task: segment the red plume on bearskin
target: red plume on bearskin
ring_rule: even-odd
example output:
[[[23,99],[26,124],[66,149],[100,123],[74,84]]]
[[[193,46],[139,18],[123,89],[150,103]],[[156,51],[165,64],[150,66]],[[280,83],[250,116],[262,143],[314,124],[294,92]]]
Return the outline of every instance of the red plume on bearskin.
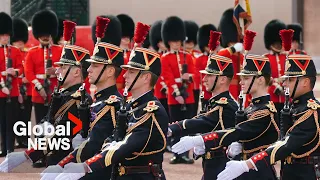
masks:
[[[210,37],[209,41],[208,46],[210,50],[210,51],[214,51],[217,47],[217,45],[218,47],[220,43],[219,41],[221,34],[221,32],[213,31],[211,29],[210,33]]]
[[[280,34],[282,42],[282,47],[283,47],[285,51],[290,51],[291,47],[292,40],[294,32],[294,30],[290,29],[289,30],[283,29],[284,30],[280,30],[279,34]]]
[[[72,35],[77,24],[76,23],[71,21],[66,20],[64,21],[63,22],[63,33],[64,41],[68,42],[69,41],[71,40],[72,36]]]
[[[246,51],[250,51],[252,48],[253,43],[254,39],[254,37],[255,37],[257,33],[253,31],[249,30],[246,30],[245,33],[243,41],[244,50]]]
[[[150,28],[150,26],[146,24],[144,24],[140,22],[138,22],[136,26],[135,32],[134,35],[134,41],[136,44],[140,44],[144,42],[143,41],[147,38],[146,37],[148,34],[148,32]]]
[[[108,23],[109,25],[110,19],[106,18],[105,18],[98,16],[96,19],[96,37],[101,39],[102,37],[103,39]]]

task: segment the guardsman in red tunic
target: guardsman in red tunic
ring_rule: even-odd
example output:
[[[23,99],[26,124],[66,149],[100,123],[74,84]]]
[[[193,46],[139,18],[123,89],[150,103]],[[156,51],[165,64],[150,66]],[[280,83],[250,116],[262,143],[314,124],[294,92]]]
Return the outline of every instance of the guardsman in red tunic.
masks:
[[[161,27],[163,23],[162,19],[153,23],[150,30],[149,35],[150,42],[152,47],[160,56],[161,57],[167,50],[162,40],[161,33]],[[166,110],[169,115],[167,96],[168,92],[168,88],[166,84],[162,75],[160,75],[154,88],[154,94],[159,100]]]
[[[301,25],[302,24],[296,23],[292,24],[289,24],[287,25],[287,29],[293,29],[294,31],[293,37],[292,44],[290,52],[290,54],[308,54],[303,50],[302,33],[303,29]]]
[[[274,103],[276,107],[278,112],[280,112],[283,108],[284,100],[285,102],[284,92],[279,78],[283,75],[284,71],[286,56],[282,50],[281,37],[280,39],[279,31],[283,29],[286,29],[286,25],[282,22],[279,20],[271,20],[266,26],[264,32],[264,40],[265,46],[269,51],[269,53],[265,54],[264,55],[269,58],[271,69],[271,76],[273,79],[272,85],[269,88],[269,92],[271,99]]]
[[[135,24],[133,20],[129,15],[125,14],[120,14],[116,16],[120,22],[121,24],[122,39],[121,40],[120,46],[124,51],[124,64],[126,64],[128,63],[131,51],[131,49],[132,39],[134,35],[134,32]],[[117,80],[117,86],[120,93],[122,94],[124,89],[125,83],[123,75],[124,75],[126,71],[124,70],[123,69]]]
[[[183,21],[178,17],[172,16],[167,18],[162,25],[161,32],[164,43],[169,50],[170,51],[161,56],[162,74],[164,80],[168,87],[168,104],[171,121],[172,122],[178,121],[189,118],[192,118],[193,114],[194,105],[193,82],[195,70],[192,57],[189,53],[180,50],[183,42],[185,41],[186,37],[185,29]],[[181,163],[185,163],[189,164],[194,162],[193,160],[188,158],[188,152],[180,156],[176,155],[171,159],[170,163],[173,164]]]
[[[240,84],[239,86],[240,78],[236,74],[240,72],[241,67],[243,60],[243,54],[239,52],[242,50],[241,45],[235,43],[239,42],[238,34],[236,26],[233,21],[233,9],[227,9],[223,14],[220,20],[219,27],[220,32],[222,33],[221,36],[221,44],[220,44],[224,49],[220,51],[224,51],[223,56],[225,56],[231,58],[233,62],[234,72],[234,76],[229,88],[231,95],[236,99],[238,98],[240,91]]]
[[[205,24],[199,28],[197,36],[197,41],[200,49],[202,53],[197,56],[196,55],[195,66],[196,72],[198,72],[201,70],[205,70],[206,66],[207,66],[209,51],[208,43],[210,38],[210,31],[217,31],[216,27],[212,24]],[[202,107],[202,109],[206,109],[206,107],[208,104],[208,100],[210,99],[211,95],[211,93],[207,91],[204,85],[202,85],[201,89],[204,97],[201,103]],[[202,84],[201,81],[202,81],[201,76],[200,76],[198,80],[200,84]]]
[[[25,75],[28,81],[32,83],[34,88],[32,91],[32,101],[35,109],[36,121],[38,124],[48,111],[48,103],[46,103],[50,101],[50,95],[53,91],[55,86],[57,86],[57,79],[55,75],[55,70],[54,63],[59,61],[60,57],[61,57],[62,47],[52,44],[52,38],[56,36],[57,32],[58,21],[56,15],[53,11],[47,10],[43,10],[38,12],[33,16],[32,23],[32,28],[34,37],[40,42],[40,45],[30,49],[26,57],[25,64]]]
[[[187,39],[185,43],[185,51],[186,51],[192,55],[194,66],[196,63],[196,59],[201,53],[200,51],[195,49],[195,48],[197,44],[197,34],[199,27],[194,21],[184,21],[186,32]],[[196,115],[198,111],[199,98],[200,94],[200,87],[199,89],[200,83],[200,73],[199,71],[195,71],[193,84],[194,88],[194,92],[195,106],[194,110],[193,115]]]
[[[0,95],[0,109],[1,143],[1,151],[0,156],[4,156],[8,153],[14,151],[14,141],[13,126],[16,121],[17,117],[16,112],[19,108],[18,99],[19,93],[18,80],[18,76],[23,72],[22,59],[22,55],[19,49],[15,47],[9,45],[10,36],[12,35],[12,20],[10,16],[4,12],[0,12],[0,25],[1,23],[0,32]]]
[[[31,85],[27,80],[23,73],[19,77],[19,86],[20,94],[18,100],[20,104],[20,109],[19,113],[18,120],[25,122],[27,124],[28,121],[30,121],[32,108],[32,104],[31,100],[32,96],[32,89]],[[12,36],[10,41],[12,45],[20,49],[21,52],[23,57],[22,62],[23,66],[25,62],[25,57],[27,53],[27,49],[25,47],[26,42],[27,44],[28,38],[28,26],[27,22],[23,19],[19,18],[15,18],[14,20],[13,18],[13,36]],[[25,137],[19,136],[21,137],[17,137],[17,147],[22,148],[26,148],[27,146],[27,137]]]

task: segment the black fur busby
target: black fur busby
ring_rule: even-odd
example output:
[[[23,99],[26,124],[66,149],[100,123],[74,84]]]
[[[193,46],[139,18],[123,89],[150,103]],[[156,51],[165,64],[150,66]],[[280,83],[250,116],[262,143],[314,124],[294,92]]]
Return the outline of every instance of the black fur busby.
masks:
[[[196,45],[197,43],[197,34],[199,27],[194,21],[184,21],[186,31],[187,41],[185,41],[189,43],[192,42]]]
[[[286,29],[286,26],[282,21],[275,19],[273,20],[272,20],[265,26],[264,33],[264,38],[265,48],[269,50],[270,50],[270,46],[275,43],[280,43],[282,42],[281,39],[279,32],[280,30],[285,29]]]
[[[26,21],[24,19],[20,18],[14,18],[13,21],[13,36],[11,36],[11,40],[10,41],[11,43],[19,41],[24,41],[22,42],[27,43],[28,39],[29,32],[28,29],[28,25]]]
[[[9,34],[11,37],[12,33],[13,26],[12,24],[12,20],[10,16],[6,13],[4,12],[0,12],[0,25],[1,23],[0,30],[0,34]]]
[[[145,40],[144,41],[142,45],[143,48],[147,48],[148,49],[149,48],[151,44],[150,41],[150,36],[149,38],[150,30],[147,35]],[[150,26],[151,28],[151,25]]]
[[[122,36],[121,23],[117,17],[112,15],[101,15],[101,17],[102,17],[110,19],[110,21],[106,29],[104,37],[101,40],[101,42],[109,43],[118,46],[120,46],[121,38]],[[91,31],[92,33],[92,40],[94,41],[94,45],[96,43],[97,39],[95,34],[96,26],[96,22],[93,23]]]
[[[221,43],[220,45],[225,48],[228,47],[228,44],[234,42],[238,42],[238,35],[237,28],[233,21],[233,9],[231,8],[229,9],[228,9],[223,13],[221,18],[220,20],[219,27],[218,27],[220,32],[222,33],[221,36]]]
[[[41,10],[34,14],[33,18],[32,19],[32,29],[34,37],[37,39],[42,36],[49,35],[51,35],[52,38],[56,37],[58,32],[58,20],[57,16],[54,11],[48,10]]]
[[[293,24],[289,24],[287,25],[287,29],[293,29],[294,31],[293,40],[299,42],[297,43],[301,43],[302,40],[301,39],[302,28],[301,24],[297,23]]]
[[[58,44],[59,40],[60,42],[61,37],[63,37],[63,31],[64,27],[63,23],[64,19],[58,18],[58,27],[57,36],[53,37],[53,42],[54,44]]]
[[[186,32],[185,28],[184,23],[179,17],[175,16],[171,16],[167,18],[162,25],[161,29],[161,33],[162,39],[164,43],[167,48],[170,48],[168,42],[171,41],[184,41],[186,37]]]
[[[149,34],[149,37],[151,45],[152,46],[154,50],[158,51],[159,50],[158,43],[162,41],[161,32],[161,28],[163,21],[161,20],[154,22],[151,27]]]
[[[197,40],[199,47],[202,52],[205,52],[205,47],[208,46],[209,41],[210,37],[210,33],[211,29],[213,31],[217,31],[216,27],[212,24],[206,24],[202,26],[201,26],[198,31],[197,36]]]
[[[129,16],[125,14],[121,14],[117,15],[117,17],[121,23],[122,35],[122,37],[130,37],[128,38],[132,39],[134,35],[135,24],[132,18]]]

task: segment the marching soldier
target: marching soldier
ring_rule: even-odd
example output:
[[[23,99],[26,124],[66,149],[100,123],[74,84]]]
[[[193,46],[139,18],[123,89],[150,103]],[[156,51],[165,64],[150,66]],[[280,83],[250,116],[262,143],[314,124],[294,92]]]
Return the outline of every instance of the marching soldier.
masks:
[[[85,61],[85,60],[90,58],[89,51],[81,47],[70,45],[65,45],[63,51],[60,61],[55,63],[59,66],[56,72],[61,79],[59,79],[59,84],[62,88],[60,89],[56,88],[52,99],[50,108],[46,115],[41,122],[41,126],[52,125],[56,127],[61,124],[67,128],[67,123],[70,122],[70,130],[73,134],[69,135],[58,136],[54,135],[49,137],[44,134],[45,137],[52,140],[56,138],[56,141],[61,138],[68,138],[70,142],[75,135],[72,130],[77,126],[69,120],[70,115],[71,115],[79,119],[79,114],[78,107],[82,98],[89,103],[91,103],[91,97],[87,93],[83,93],[85,97],[81,97],[81,91],[85,91],[83,88],[83,80],[88,76],[87,70],[89,63]],[[0,172],[8,172],[28,160],[30,160],[34,163],[45,156],[47,165],[55,165],[73,150],[72,146],[70,144],[69,149],[65,150],[61,149],[62,143],[59,150],[55,150],[47,149],[46,151],[38,150],[31,148],[21,152],[11,153],[7,155],[5,160],[0,164]]]
[[[103,17],[110,19],[107,29],[103,38],[102,39],[103,42],[98,42],[95,46],[95,50],[93,55],[90,60],[86,60],[92,64],[88,69],[89,77],[89,82],[96,85],[97,89],[97,93],[95,95],[95,101],[91,106],[91,111],[92,117],[88,138],[83,142],[79,144],[80,146],[73,151],[56,165],[48,167],[41,175],[43,179],[53,179],[58,176],[58,172],[62,173],[64,166],[69,163],[74,162],[80,163],[85,161],[92,157],[101,150],[103,144],[105,139],[112,135],[116,122],[116,113],[120,107],[120,101],[122,97],[118,91],[116,85],[116,80],[121,71],[120,65],[123,65],[123,50],[119,47],[121,39],[121,24],[115,16],[109,15]],[[110,179],[111,173],[111,167],[107,167],[90,174],[88,174],[81,179],[94,179],[103,177],[106,179]],[[73,141],[73,146],[76,146],[75,141]],[[114,52],[115,57],[111,52]]]
[[[197,35],[197,41],[200,49],[202,53],[197,57],[196,56],[195,64],[196,72],[203,70],[205,70],[206,66],[207,66],[209,51],[208,43],[210,38],[210,31],[217,31],[216,27],[212,24],[205,24],[199,28]],[[202,107],[205,107],[202,109],[207,109],[205,108],[208,104],[208,100],[210,99],[211,96],[211,94],[210,92],[206,90],[205,86],[201,84],[202,79],[200,78],[201,76],[200,77],[199,82],[202,87],[201,87],[203,94],[203,99],[201,103]]]
[[[35,110],[36,123],[38,124],[48,111],[48,103],[50,99],[50,95],[53,91],[55,86],[57,86],[57,79],[55,75],[55,70],[54,63],[59,61],[60,57],[61,57],[62,47],[57,45],[52,45],[52,39],[56,36],[57,32],[58,22],[56,14],[52,11],[48,10],[43,10],[38,12],[33,16],[32,21],[32,29],[34,37],[40,42],[40,45],[32,48],[28,51],[25,62],[25,75],[28,81],[32,83],[33,87],[32,94],[32,100]]]
[[[31,100],[32,96],[32,89],[31,85],[27,80],[23,72],[23,74],[19,76],[19,86],[20,94],[18,99],[20,104],[19,119],[27,124],[28,121],[30,121],[32,108],[32,104]],[[23,19],[19,18],[15,18],[14,20],[13,18],[13,33],[14,35],[12,36],[10,41],[12,45],[20,49],[21,52],[23,56],[22,64],[24,65],[25,63],[25,57],[27,53],[27,49],[25,46],[26,42],[27,44],[29,34],[28,30],[28,26],[27,22]],[[27,146],[27,137],[17,137],[18,146],[16,147],[22,148],[26,148]]]
[[[16,111],[19,109],[18,96],[19,96],[18,77],[23,71],[22,61],[23,57],[19,49],[13,46],[9,45],[10,36],[12,35],[12,20],[10,16],[4,12],[0,12],[0,21],[1,25],[0,32],[0,90],[0,108],[1,142],[1,151],[0,156],[6,156],[6,154],[14,151],[14,141],[13,126],[17,119]]]
[[[195,72],[194,67],[192,56],[188,53],[180,50],[183,42],[185,41],[186,36],[184,24],[180,18],[175,16],[171,16],[166,19],[162,25],[161,33],[164,43],[169,50],[170,51],[161,56],[162,71],[162,75],[168,87],[168,105],[170,114],[171,122],[179,121],[185,119],[189,119],[193,117],[194,108],[195,108],[194,104],[193,83],[193,77]],[[188,158],[188,152],[180,156],[176,154],[170,161],[171,164],[184,163],[191,164],[195,162],[193,160]]]
[[[284,166],[282,169],[281,179],[286,180],[298,179],[304,180],[319,179],[319,135],[319,120],[318,115],[320,112],[320,103],[316,99],[313,92],[313,89],[315,85],[317,72],[313,61],[309,55],[294,54],[296,55],[289,55],[284,76],[285,79],[284,86],[289,89],[290,95],[293,99],[291,109],[291,119],[294,123],[287,132],[285,137],[281,140],[268,147],[266,150],[255,155],[248,160],[244,161],[232,161],[228,163],[226,169],[218,176],[218,180],[227,180],[235,178],[243,173],[250,171],[266,171],[263,169],[270,169],[278,160],[285,160]]]
[[[126,89],[132,92],[132,101],[127,105],[130,109],[129,122],[130,126],[123,140],[112,144],[103,149],[102,152],[89,159],[85,163],[69,164],[65,166],[63,173],[59,175],[56,179],[67,178],[71,180],[80,178],[87,173],[94,172],[102,168],[112,165],[120,165],[115,172],[117,175],[117,180],[134,179],[160,179],[163,175],[162,169],[163,155],[166,144],[166,135],[168,127],[168,117],[162,105],[153,94],[152,89],[161,73],[161,65],[159,55],[153,51],[144,48],[136,47],[132,50],[131,58],[127,65],[121,67],[127,70],[125,74]],[[76,173],[69,173],[71,172],[78,172]]]
[[[279,78],[283,75],[284,71],[286,55],[282,51],[282,42],[280,36],[279,31],[283,29],[286,29],[286,25],[282,22],[279,20],[271,20],[266,26],[264,32],[264,40],[265,46],[269,51],[270,52],[264,55],[269,58],[271,69],[271,76],[273,79],[272,85],[269,88],[269,92],[271,99],[274,103],[279,113],[282,109],[284,104],[285,99],[284,96],[284,92]]]
[[[156,52],[158,52],[158,53],[160,57],[164,54],[166,53],[167,49],[164,44],[161,37],[161,28],[163,21],[161,20],[154,22],[151,27],[149,34],[151,45]],[[169,114],[167,98],[168,89],[166,84],[162,75],[158,78],[158,80],[154,88],[154,94],[159,100],[163,106],[166,110],[167,113]]]
[[[227,152],[242,152],[242,157],[241,158],[245,160],[253,156],[254,154],[264,150],[278,139],[280,132],[276,123],[277,115],[276,108],[270,99],[270,95],[267,93],[270,81],[270,64],[267,57],[257,55],[247,55],[244,64],[244,68],[239,74],[242,78],[240,83],[244,93],[246,94],[250,93],[252,96],[252,103],[249,107],[245,109],[243,115],[236,118],[236,127],[224,130],[216,131],[197,136],[191,136],[182,138],[179,143],[173,146],[173,151],[177,153],[181,153],[193,147],[198,146],[198,148],[205,148],[206,150],[226,147],[230,145],[230,150]],[[256,171],[251,171],[242,175],[239,179],[264,179],[268,180],[276,178],[272,166],[267,169]],[[241,146],[237,146],[233,147],[232,142],[241,143]],[[229,153],[227,154],[234,157],[238,153]]]
[[[184,21],[186,32],[187,39],[185,43],[185,50],[192,55],[193,59],[193,63],[195,66],[197,58],[201,53],[199,52],[201,51],[195,50],[195,48],[197,44],[197,33],[199,28],[197,24],[193,21]],[[200,83],[200,73],[199,71],[195,71],[193,84],[194,88],[193,93],[194,91],[195,106],[193,114],[194,117],[197,114],[198,110],[198,108],[200,93],[199,87]]]
[[[241,45],[236,42],[240,41],[238,34],[237,28],[233,21],[233,9],[227,9],[222,15],[219,25],[219,30],[222,34],[221,35],[221,42],[220,44],[224,49],[225,47],[224,51],[228,51],[230,53],[230,57],[232,60],[234,72],[233,80],[232,81],[229,89],[232,96],[237,99],[239,95],[241,89],[239,85],[240,79],[237,75],[243,67],[241,67],[243,60],[243,54],[239,52],[242,51],[241,46],[242,48],[242,43]]]
[[[224,130],[235,126],[235,113],[238,108],[238,105],[230,95],[228,89],[233,76],[233,71],[232,60],[223,56],[211,54],[208,64],[205,69],[200,71],[201,73],[205,75],[203,79],[207,92],[212,92],[212,96],[210,99],[205,113],[199,115],[191,119],[180,121],[169,126],[168,136],[176,136],[180,137],[200,133],[205,133],[217,130]],[[217,175],[223,170],[228,159],[223,148],[222,147],[214,150],[209,149],[205,152],[193,152],[197,155],[202,155],[203,161],[203,170],[204,174],[202,179],[206,180],[211,179],[216,179]],[[224,68],[219,64],[225,63]]]
[[[123,56],[124,54],[124,64],[126,64],[128,63],[131,51],[131,46],[133,35],[134,37],[135,24],[133,20],[129,15],[125,14],[121,14],[117,15],[117,17],[119,20],[121,24],[121,28],[122,36],[120,46],[124,51]],[[125,85],[124,77],[123,76],[125,72],[125,70],[122,70],[122,72],[117,80],[117,87],[119,91],[119,92],[123,93],[123,92]]]
[[[302,24],[296,23],[294,24],[289,24],[287,25],[287,29],[291,29],[294,30],[292,45],[292,47],[290,53],[291,54],[308,54],[301,48],[303,47],[302,34],[303,29],[301,25]]]

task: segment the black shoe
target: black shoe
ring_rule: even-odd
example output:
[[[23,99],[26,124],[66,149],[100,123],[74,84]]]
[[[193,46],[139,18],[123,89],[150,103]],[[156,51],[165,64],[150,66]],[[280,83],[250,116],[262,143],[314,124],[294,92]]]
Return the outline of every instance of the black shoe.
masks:
[[[177,156],[173,156],[170,160],[170,162],[168,163],[173,164],[180,164],[181,163],[180,160],[181,158]]]
[[[38,160],[37,162],[33,163],[32,167],[33,166],[35,168],[41,168],[46,167],[46,164],[44,160],[42,159]]]
[[[0,157],[4,157],[8,154],[6,153],[2,153],[4,152],[0,151]]]
[[[185,164],[193,164],[194,162],[194,160],[189,158],[186,156],[182,156],[180,159],[180,163]]]

